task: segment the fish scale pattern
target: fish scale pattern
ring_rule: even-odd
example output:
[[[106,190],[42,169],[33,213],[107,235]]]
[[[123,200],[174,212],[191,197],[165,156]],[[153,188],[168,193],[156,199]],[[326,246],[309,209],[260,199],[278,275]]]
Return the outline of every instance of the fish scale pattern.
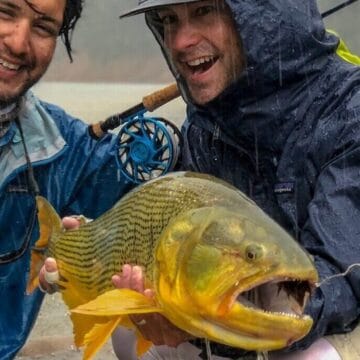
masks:
[[[223,191],[223,182],[204,181],[206,178],[199,177],[174,176],[171,182],[167,177],[160,181],[151,181],[129,193],[111,209],[96,220],[84,225],[75,231],[67,231],[53,237],[49,244],[49,255],[56,258],[60,266],[60,273],[67,282],[78,284],[80,288],[88,290],[89,294],[82,293],[86,298],[90,299],[112,288],[111,278],[114,273],[118,272],[122,264],[126,263],[137,264],[143,266],[148,280],[152,282],[152,271],[154,260],[154,250],[161,233],[172,218],[186,210],[212,205],[218,202],[224,202],[228,204],[234,201],[230,195],[235,190],[228,185],[230,191],[228,198]],[[221,200],[218,195],[218,187],[221,183]]]

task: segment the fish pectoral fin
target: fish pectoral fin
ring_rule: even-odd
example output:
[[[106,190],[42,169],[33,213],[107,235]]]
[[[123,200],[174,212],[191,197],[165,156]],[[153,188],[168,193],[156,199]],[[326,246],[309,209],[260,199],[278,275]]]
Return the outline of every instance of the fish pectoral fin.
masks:
[[[121,317],[116,318],[109,318],[109,321],[102,323],[97,323],[92,327],[90,331],[86,333],[83,344],[85,347],[83,355],[83,359],[85,360],[89,359],[93,359],[94,356],[107,341],[115,329],[119,324]]]
[[[130,321],[126,322],[127,317],[122,315],[160,312],[162,311],[153,300],[135,291],[128,289],[116,289],[107,292],[90,301],[71,310],[71,318],[74,326],[75,342],[76,346],[80,347],[85,346],[84,359],[91,359],[98,350],[102,347],[116,327],[122,323],[127,324],[130,328]],[[150,347],[152,343],[143,338],[139,331],[136,329],[137,341],[137,351],[139,355],[145,353]]]
[[[134,314],[162,312],[162,309],[157,306],[153,300],[138,292],[128,289],[116,289],[103,293],[96,298],[71,310],[72,313],[95,316],[119,316],[131,314]]]
[[[122,317],[95,317],[79,314],[71,314],[71,320],[73,325],[74,341],[76,347],[79,348],[85,347],[84,354],[84,359],[91,359],[94,355],[103,345],[111,335],[114,330],[120,323],[122,321]]]

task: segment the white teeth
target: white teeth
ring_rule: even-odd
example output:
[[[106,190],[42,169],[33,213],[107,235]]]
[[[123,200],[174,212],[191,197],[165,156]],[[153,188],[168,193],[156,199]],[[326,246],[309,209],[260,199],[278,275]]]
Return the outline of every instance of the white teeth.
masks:
[[[208,62],[214,59],[212,58],[214,57],[208,56],[204,56],[204,57],[189,61],[186,63],[190,66],[197,66],[206,62]]]
[[[10,70],[15,70],[15,71],[19,69],[20,67],[20,65],[18,65],[12,64],[0,58],[0,64],[4,67]]]

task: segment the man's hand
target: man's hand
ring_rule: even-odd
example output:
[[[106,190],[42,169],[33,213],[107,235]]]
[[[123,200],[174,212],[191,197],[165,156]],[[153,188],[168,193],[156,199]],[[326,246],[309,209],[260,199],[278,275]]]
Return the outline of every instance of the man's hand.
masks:
[[[39,273],[39,286],[42,291],[51,294],[57,291],[56,283],[59,279],[59,275],[57,265],[55,259],[51,258],[47,258]],[[62,223],[65,229],[69,230],[78,228],[81,224],[81,219],[78,217],[65,217],[62,219]]]
[[[144,337],[146,339],[157,345],[166,345],[172,347],[176,347],[180,344],[194,337],[191,336],[191,335],[176,327],[163,316],[159,314],[145,314],[141,315],[132,315],[130,318]],[[128,288],[139,292],[150,298],[154,296],[153,290],[144,288],[144,280],[142,268],[138,266],[132,266],[125,264],[122,268],[122,272],[113,276],[112,279],[114,285],[118,288]]]

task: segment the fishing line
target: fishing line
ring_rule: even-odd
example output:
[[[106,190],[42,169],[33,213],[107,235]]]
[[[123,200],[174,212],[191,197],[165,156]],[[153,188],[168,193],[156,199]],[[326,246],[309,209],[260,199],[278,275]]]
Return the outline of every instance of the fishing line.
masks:
[[[211,351],[210,342],[207,338],[203,339],[205,340],[206,354],[207,360],[212,360],[212,355]]]
[[[328,10],[321,14],[322,18],[325,18],[330,15],[354,3],[359,0],[348,0],[336,6],[335,7]]]
[[[350,265],[345,272],[337,274],[331,276],[326,278],[320,282],[318,283],[316,283],[316,287],[319,287],[326,282],[335,278],[340,277],[344,277],[351,271],[356,267],[359,267],[360,269],[360,263],[357,263]]]
[[[268,352],[266,351],[261,351],[263,352],[259,352],[255,353],[257,354],[257,356],[256,360],[269,360]]]

